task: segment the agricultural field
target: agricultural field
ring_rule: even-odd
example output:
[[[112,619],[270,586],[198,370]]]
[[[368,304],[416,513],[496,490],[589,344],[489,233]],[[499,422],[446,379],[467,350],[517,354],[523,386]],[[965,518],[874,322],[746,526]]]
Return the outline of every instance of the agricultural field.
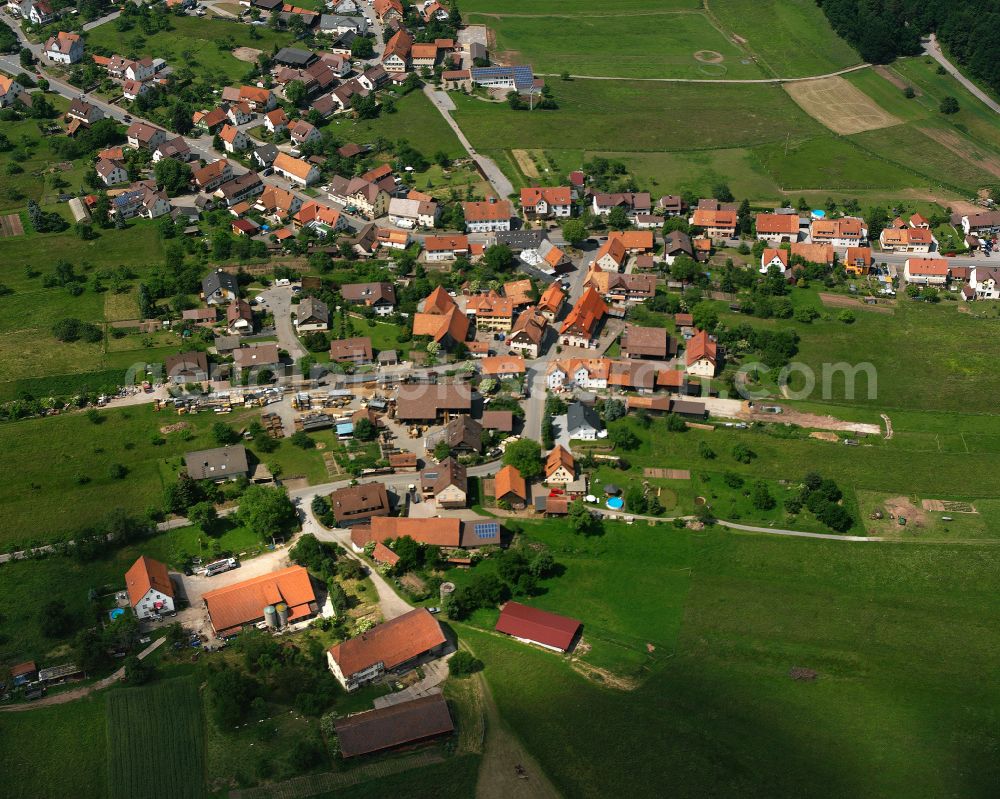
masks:
[[[328,128],[334,135],[348,141],[359,143],[370,143],[379,138],[394,142],[404,138],[429,160],[439,150],[454,159],[466,155],[463,147],[440,113],[421,91],[413,91],[397,100],[395,113],[383,113],[375,120],[334,119]]]
[[[267,53],[291,43],[294,37],[291,33],[272,30],[266,26],[249,26],[241,23],[219,19],[171,15],[170,30],[158,32],[149,40],[136,28],[123,33],[116,30],[114,24],[102,25],[88,32],[86,38],[88,45],[97,45],[130,57],[152,55],[163,58],[175,68],[187,67],[204,82],[219,85],[236,82],[247,72],[248,65],[233,56],[231,51],[238,47],[248,47]]]
[[[486,664],[485,674],[503,716],[566,796],[597,797],[614,794],[651,795],[667,782],[678,796],[890,796],[988,795],[1000,774],[995,760],[997,688],[979,679],[979,664],[1000,652],[1000,637],[983,622],[997,607],[995,560],[991,546],[879,545],[744,536],[713,530],[695,534],[664,527],[608,525],[602,538],[577,540],[556,523],[529,527],[526,534],[549,545],[566,570],[529,603],[583,619],[583,644],[595,646],[572,661],[463,625],[462,636]],[[606,639],[619,640],[632,649],[638,670],[622,674],[611,659],[588,665]]]
[[[106,799],[108,767],[107,737],[104,733],[105,717],[105,696],[98,696],[65,705],[16,713],[0,713],[0,745],[4,753],[4,777],[0,782],[0,796],[4,799],[24,799],[28,797],[74,797],[78,799]]]
[[[720,32],[702,12],[692,9],[663,11],[647,10],[629,12],[616,7],[613,16],[582,13],[543,15],[508,14],[506,6],[494,14],[466,13],[469,24],[486,24],[496,35],[495,55],[503,63],[530,63],[537,74],[558,74],[567,70],[571,75],[628,78],[757,78],[765,77],[745,52]]]
[[[739,38],[767,77],[793,78],[824,74],[859,64],[863,61],[849,44],[834,32],[821,9],[812,0],[712,0],[706,4],[710,14],[729,35]]]
[[[163,793],[183,799],[198,799],[204,795],[205,769],[204,731],[201,702],[197,685],[193,678],[180,677],[147,687],[123,689],[110,692],[107,699],[108,763],[110,794],[111,799],[126,799]]]

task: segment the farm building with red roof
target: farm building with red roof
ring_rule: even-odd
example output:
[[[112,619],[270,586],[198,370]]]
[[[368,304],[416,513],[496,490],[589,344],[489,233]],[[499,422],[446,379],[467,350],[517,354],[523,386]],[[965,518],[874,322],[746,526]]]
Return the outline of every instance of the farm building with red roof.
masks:
[[[565,652],[569,650],[582,626],[580,621],[527,606],[511,600],[503,607],[495,629],[522,641],[536,644],[555,651]]]

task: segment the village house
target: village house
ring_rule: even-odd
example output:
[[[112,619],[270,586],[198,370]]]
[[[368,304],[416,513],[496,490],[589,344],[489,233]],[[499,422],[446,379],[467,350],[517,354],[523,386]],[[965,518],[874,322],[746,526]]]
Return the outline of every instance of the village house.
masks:
[[[870,247],[849,247],[846,252],[843,264],[844,269],[847,274],[858,276],[863,276],[868,274],[871,268],[873,260],[872,251]]]
[[[328,668],[345,690],[352,691],[389,673],[402,673],[417,665],[421,658],[441,654],[446,644],[446,639],[438,623],[425,608],[418,608],[396,618],[378,625],[363,633],[331,647],[327,653]]]
[[[952,215],[952,225],[960,227],[965,235],[975,234],[980,237],[992,236],[1000,231],[1000,211],[991,211],[975,214]],[[0,84],[0,90],[2,90],[2,84]]]
[[[717,345],[707,332],[699,330],[686,344],[685,361],[687,373],[703,377],[714,377],[718,366]]]
[[[337,231],[349,229],[347,223],[340,211],[334,208],[309,200],[304,203],[293,218],[293,226],[297,229],[307,227],[314,231],[321,237],[325,237]]]
[[[127,183],[129,182],[129,176],[124,163],[103,158],[100,158],[95,165],[95,171],[105,186],[112,186]]]
[[[447,443],[452,453],[479,453],[482,448],[482,425],[468,415],[460,415],[453,418],[440,430],[433,433],[425,438],[425,447],[429,452],[433,452],[436,446],[443,441]]]
[[[291,123],[288,127],[292,144],[299,148],[305,144],[319,140],[322,136],[317,128],[304,120],[298,119]]]
[[[479,360],[478,365],[480,372],[483,376],[503,380],[523,377],[526,369],[524,359],[518,355],[507,355],[505,356],[491,356]]]
[[[157,191],[155,181],[140,181],[130,185],[127,189],[111,198],[111,205],[110,212],[112,216],[128,219],[138,216],[144,218],[154,219],[170,213],[172,208],[165,192]]]
[[[0,74],[0,108],[5,108],[13,104],[20,94],[24,92],[24,87],[14,79],[5,75]]]
[[[368,219],[375,219],[386,215],[390,197],[386,191],[363,177],[358,177],[347,179],[335,174],[329,184],[329,195],[330,199],[354,210],[354,212]]]
[[[789,262],[789,250],[785,249],[779,249],[767,248],[762,251],[761,258],[760,273],[767,274],[772,267],[776,267],[784,274],[788,268]]]
[[[194,112],[192,116],[192,123],[195,128],[213,135],[219,131],[229,118],[227,113],[223,108],[217,107],[207,112],[201,111]]]
[[[518,316],[507,339],[507,344],[510,350],[518,354],[523,358],[532,359],[538,358],[542,348],[547,328],[547,318],[532,308],[528,308]]]
[[[239,297],[238,283],[235,275],[217,269],[202,280],[202,298],[209,305],[227,305]]]
[[[127,129],[126,136],[128,146],[135,149],[142,148],[152,151],[167,138],[166,132],[163,130],[142,122],[135,122]]]
[[[604,430],[603,425],[597,413],[590,407],[580,402],[573,402],[567,408],[567,432],[570,439],[590,441],[598,439]]]
[[[925,228],[893,228],[887,227],[882,230],[879,239],[880,248],[886,252],[909,253],[929,253],[936,247],[937,242],[930,230]]]
[[[283,222],[298,212],[302,205],[302,200],[296,195],[283,189],[268,185],[255,204],[255,208],[278,222]]]
[[[947,260],[942,258],[909,258],[904,262],[903,281],[908,284],[935,286],[942,286],[946,284],[949,270]]]
[[[214,196],[223,200],[226,206],[230,208],[242,202],[248,201],[263,193],[265,185],[256,172],[249,172],[236,176],[224,183],[215,191]]]
[[[410,49],[410,58],[412,66],[416,69],[425,68],[432,69],[437,62],[438,50],[437,46],[433,43],[413,43]]]
[[[232,124],[237,126],[246,124],[253,120],[255,115],[249,104],[245,100],[230,104],[226,113],[227,117]]]
[[[209,367],[206,353],[202,351],[193,351],[167,356],[164,360],[164,372],[167,381],[177,385],[202,382],[209,379]],[[193,318],[189,316],[184,317],[185,321],[190,320],[194,321],[198,324],[208,324],[216,322],[217,311],[215,307],[206,309],[196,309],[202,316]]]
[[[620,346],[622,357],[633,359],[643,359],[666,360],[674,354],[671,350],[671,340],[665,328],[643,327],[626,324],[621,337]]]
[[[424,498],[433,500],[438,508],[445,509],[457,509],[466,507],[468,499],[468,484],[466,467],[453,458],[449,456],[436,466],[425,469],[420,476],[421,491]]]
[[[281,107],[268,112],[264,116],[264,127],[271,133],[276,135],[281,133],[287,129],[289,120],[285,111]]]
[[[624,267],[627,257],[627,252],[621,240],[609,238],[595,254],[591,267],[591,271],[595,270],[607,272],[620,272]]]
[[[601,390],[607,388],[610,374],[611,362],[608,358],[575,358],[571,359],[555,360],[549,362],[546,374],[546,385],[551,390],[556,390],[573,387],[588,390]]]
[[[560,445],[556,445],[549,453],[546,459],[544,470],[545,482],[551,485],[563,485],[571,483],[575,480],[575,460],[570,452]]]
[[[195,480],[210,480],[217,483],[250,477],[250,471],[246,448],[242,445],[227,446],[186,453],[184,457],[185,466],[188,476]]]
[[[51,22],[55,19],[55,13],[49,0],[22,0],[18,7],[20,15],[25,19],[36,25],[45,25]]]
[[[252,308],[246,300],[240,299],[235,299],[227,308],[226,316],[227,326],[227,332],[231,335],[251,335],[254,331]]]
[[[404,14],[404,10],[400,0],[374,0],[373,9],[379,22],[384,24],[393,20],[399,22],[403,20]]]
[[[368,33],[368,24],[363,16],[350,16],[334,14],[321,14],[317,28],[320,33],[338,37],[349,32],[362,36]]]
[[[379,247],[401,251],[406,249],[410,243],[410,238],[409,233],[405,230],[399,230],[388,228],[378,228],[377,233],[377,243]]]
[[[469,298],[466,307],[466,314],[473,316],[477,330],[486,330],[496,332],[507,332],[511,330],[513,323],[513,306],[510,300],[491,290],[487,293],[475,295]]]
[[[329,353],[331,361],[342,363],[352,363],[358,365],[371,363],[374,358],[372,345],[370,337],[353,337],[345,339],[337,339],[330,342]]]
[[[570,187],[566,187],[528,188],[522,188],[520,194],[521,209],[526,219],[555,218],[564,218],[572,216],[572,200]]]
[[[623,274],[616,272],[610,272],[592,268],[588,273],[585,279],[584,286],[598,292],[607,303],[620,307],[630,303],[636,303],[643,302],[655,296],[656,284],[656,276],[652,274],[631,273]],[[620,311],[615,315],[621,315]]]
[[[137,618],[141,620],[149,617],[175,612],[175,590],[167,569],[166,565],[143,555],[138,558],[125,574],[126,589],[130,604]]]
[[[413,44],[413,38],[407,30],[399,28],[386,43],[381,60],[384,69],[389,73],[405,73],[409,69],[411,61],[411,52]]]
[[[231,101],[244,101],[248,103],[253,111],[261,114],[274,109],[277,105],[277,99],[273,92],[269,89],[260,87],[243,85],[237,91],[235,97],[226,95],[225,90],[223,94],[223,99]]]
[[[443,89],[447,91],[459,91],[470,92],[472,89],[471,71],[467,69],[444,70],[441,75],[441,84]]]
[[[195,184],[200,190],[211,193],[219,187],[233,178],[232,164],[226,159],[220,159],[194,170],[192,176]]]
[[[266,170],[272,166],[278,155],[279,151],[274,144],[266,143],[253,148],[250,156],[254,166],[262,170]]]
[[[800,224],[799,217],[795,214],[759,213],[756,217],[755,227],[757,240],[764,241],[771,244],[790,243],[798,240]]]
[[[240,370],[271,369],[280,364],[280,355],[277,345],[273,343],[265,343],[252,346],[246,346],[238,348],[232,351],[232,355],[235,367]]]
[[[158,145],[153,154],[152,161],[156,163],[165,158],[171,158],[180,161],[188,161],[191,157],[191,149],[182,136],[177,136],[172,139],[169,139]]]
[[[724,209],[716,210],[697,208],[689,220],[690,224],[703,229],[705,234],[709,239],[715,241],[735,238],[738,221],[737,211]]]
[[[662,259],[668,265],[672,265],[677,257],[684,256],[694,259],[694,252],[690,236],[682,231],[670,231],[664,238],[664,243],[662,253]]]
[[[367,283],[346,284],[341,286],[341,295],[346,302],[356,305],[362,305],[373,308],[377,316],[389,316],[395,311],[396,303],[396,297],[394,285],[389,282],[371,282]]]
[[[248,136],[236,127],[229,124],[225,124],[218,135],[222,141],[225,151],[229,153],[237,153],[246,150],[250,145],[250,140]]]
[[[965,299],[994,300],[1000,299],[1000,268],[976,266],[971,270],[967,287],[971,291],[962,293]]]
[[[816,219],[812,221],[810,229],[811,242],[821,244],[828,244],[838,249],[847,247],[860,246],[867,237],[868,232],[864,225],[864,220],[856,217],[844,217],[839,219]]]
[[[416,227],[431,228],[436,226],[440,212],[438,204],[432,200],[423,200],[394,197],[389,200],[388,215],[391,223],[401,227],[410,228]]]
[[[453,236],[427,236],[424,241],[425,258],[429,262],[454,260],[459,257],[469,257],[469,244],[468,237],[464,235]]]
[[[420,310],[413,316],[413,335],[417,336],[426,335],[446,349],[466,340],[470,324],[469,318],[458,306],[442,286],[438,286],[423,302]]]
[[[230,638],[239,634],[243,629],[263,622],[280,627],[308,620],[319,612],[316,594],[308,572],[303,566],[294,565],[289,567],[209,591],[202,596],[213,629],[217,638]]]
[[[313,164],[280,151],[272,165],[273,171],[290,181],[303,186],[308,186],[318,181],[321,176],[319,168]]]
[[[486,201],[472,202],[462,202],[467,232],[476,233],[503,231],[509,231],[512,214],[511,203],[507,200],[499,200],[491,199]]]
[[[682,215],[686,207],[682,197],[675,195],[666,195],[659,198],[656,206],[658,211],[668,217],[674,217]]]
[[[60,31],[47,40],[44,48],[46,57],[51,61],[67,65],[77,63],[82,58],[84,49],[83,41],[79,35],[74,33]]]
[[[152,83],[135,80],[125,80],[122,85],[122,95],[125,100],[129,101],[133,101],[140,97],[154,90]]]
[[[367,522],[374,517],[390,516],[391,508],[389,496],[384,483],[366,483],[337,489],[330,494],[329,501],[337,526],[344,527]]]
[[[593,288],[587,288],[579,300],[567,316],[560,329],[560,343],[565,346],[589,348],[596,348],[598,341],[598,335],[601,323],[609,311],[607,304]]]
[[[607,216],[614,208],[619,207],[623,208],[631,218],[639,214],[648,214],[651,210],[651,197],[648,192],[634,193],[628,193],[597,193],[593,195],[592,204],[592,209],[595,214],[601,216]]]
[[[557,282],[553,282],[542,294],[537,307],[538,312],[550,323],[554,323],[558,318],[565,302],[565,293]]]
[[[832,244],[826,243],[817,243],[797,242],[791,244],[791,255],[801,257],[805,262],[831,266],[834,264],[834,248]]]
[[[499,470],[494,477],[495,497],[497,503],[505,503],[515,510],[523,509],[527,504],[529,497],[526,481],[519,470],[512,465],[506,465]]]
[[[459,383],[443,383],[433,384],[417,383],[398,385],[396,397],[396,418],[405,423],[417,422],[422,423],[432,423],[442,419],[449,420],[455,415],[472,413],[472,392],[468,385]]]
[[[580,631],[582,623],[577,620],[527,606],[510,600],[504,606],[495,627],[497,631],[508,635],[520,641],[537,645],[556,652],[566,652],[570,650]]]
[[[637,230],[635,231],[613,231],[608,234],[608,242],[612,241],[619,242],[628,254],[635,255],[653,252],[655,245],[653,231],[643,230]]]

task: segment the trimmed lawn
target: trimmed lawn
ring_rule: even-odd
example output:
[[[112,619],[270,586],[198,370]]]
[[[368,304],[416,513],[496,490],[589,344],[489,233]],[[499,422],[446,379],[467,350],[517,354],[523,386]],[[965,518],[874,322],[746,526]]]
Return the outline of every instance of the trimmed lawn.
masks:
[[[677,78],[758,78],[763,74],[740,48],[717,29],[702,12],[694,10],[656,12],[652,9],[629,13],[616,7],[614,15],[573,14],[569,17],[561,12],[552,16],[466,13],[470,24],[485,24],[496,33],[497,48],[505,62],[511,61],[509,55],[516,54],[516,61],[530,63],[538,74],[557,74],[566,71],[576,75],[634,78],[660,77]],[[695,58],[695,51],[708,50],[723,57],[719,63],[706,63]]]
[[[992,548],[975,546],[873,545],[742,536],[716,531],[694,534],[609,524],[598,568],[615,576],[602,586],[588,581],[552,524],[537,532],[567,567],[566,575],[546,583],[547,592],[528,603],[573,613],[584,622],[583,640],[588,643],[592,627],[609,623],[656,648],[648,654],[647,679],[633,691],[616,690],[581,676],[564,658],[500,637],[463,627],[463,637],[486,664],[485,674],[502,714],[566,796],[655,795],[666,783],[677,796],[893,796],[988,795],[1000,774],[995,758],[998,687],[979,678],[980,665],[1000,653],[1000,636],[985,620],[997,611],[997,577]],[[680,609],[669,613],[649,613],[652,593]],[[652,591],[646,583],[686,570],[684,584],[668,581]],[[656,647],[679,617],[679,631],[673,647]],[[815,681],[790,679],[791,668],[814,670]],[[648,538],[664,543],[663,555],[650,556]],[[546,604],[554,591],[565,591],[566,605]],[[587,587],[600,591],[596,622]]]
[[[87,44],[99,45],[130,57],[150,55],[163,58],[176,68],[183,66],[189,68],[205,82],[219,85],[239,81],[250,65],[235,58],[230,52],[237,47],[248,47],[271,53],[274,48],[292,44],[294,37],[288,32],[272,30],[266,26],[251,26],[229,20],[170,15],[171,30],[156,33],[151,39],[147,39],[137,28],[123,33],[116,30],[113,24],[99,26],[86,34]]]
[[[105,732],[105,696],[99,695],[60,706],[34,709],[28,712],[0,713],[0,745],[4,752],[4,777],[0,782],[0,797],[19,799],[23,797],[74,797],[78,799],[104,799],[108,796],[107,773],[108,750]]]

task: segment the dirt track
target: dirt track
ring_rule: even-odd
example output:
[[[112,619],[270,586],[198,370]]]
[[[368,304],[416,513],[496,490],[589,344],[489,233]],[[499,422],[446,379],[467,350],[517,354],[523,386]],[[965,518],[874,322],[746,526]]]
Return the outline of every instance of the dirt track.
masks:
[[[796,411],[782,404],[782,414],[763,413],[755,409],[748,412],[745,417],[754,421],[769,422],[782,422],[797,425],[805,428],[876,435],[882,435],[881,426],[876,424],[860,423],[841,420],[831,416],[824,416]]]

